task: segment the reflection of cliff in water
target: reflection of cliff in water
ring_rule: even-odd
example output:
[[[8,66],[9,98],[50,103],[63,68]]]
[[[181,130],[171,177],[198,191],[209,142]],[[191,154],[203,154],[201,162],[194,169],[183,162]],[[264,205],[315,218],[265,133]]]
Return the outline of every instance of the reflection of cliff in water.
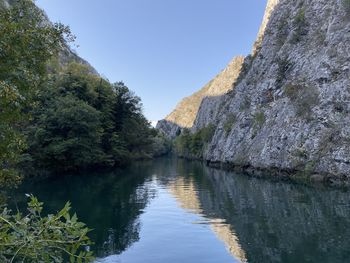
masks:
[[[200,201],[198,198],[196,187],[191,179],[186,182],[183,177],[178,177],[178,179],[172,182],[168,185],[168,189],[171,194],[175,197],[179,204],[182,208],[198,214],[202,214],[201,206]],[[218,238],[224,242],[228,250],[232,256],[242,262],[246,262],[245,252],[242,249],[239,243],[239,241],[235,233],[231,228],[231,226],[225,223],[222,219],[218,218],[209,218],[205,223],[209,225]]]
[[[198,171],[192,174],[186,180],[193,180],[193,191],[198,201],[199,211],[210,218],[220,218],[230,225],[231,232],[235,234],[249,262],[344,262],[350,259],[350,245],[348,241],[350,237],[350,198],[349,193],[334,189],[319,189],[279,182],[266,181],[208,168],[198,163],[192,163],[193,169]],[[180,159],[177,167],[180,174],[187,170]],[[182,200],[195,200],[186,197]]]

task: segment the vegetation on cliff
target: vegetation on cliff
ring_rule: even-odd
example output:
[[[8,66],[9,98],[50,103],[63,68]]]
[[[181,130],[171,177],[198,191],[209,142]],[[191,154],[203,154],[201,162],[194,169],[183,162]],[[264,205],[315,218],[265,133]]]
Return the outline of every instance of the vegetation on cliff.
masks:
[[[211,124],[201,129],[194,133],[192,133],[187,129],[183,129],[182,133],[175,139],[174,144],[175,153],[182,157],[200,159],[202,158],[208,144],[211,140],[214,134],[215,130],[215,126]]]

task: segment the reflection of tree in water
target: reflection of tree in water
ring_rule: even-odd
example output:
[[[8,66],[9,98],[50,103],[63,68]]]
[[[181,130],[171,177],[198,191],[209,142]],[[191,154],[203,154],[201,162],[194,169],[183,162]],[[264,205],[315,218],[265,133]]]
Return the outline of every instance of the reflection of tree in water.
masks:
[[[94,229],[90,235],[96,244],[95,248],[100,256],[120,253],[139,240],[140,225],[139,218],[145,208],[156,193],[155,179],[160,186],[171,187],[184,206],[207,217],[213,231],[229,248],[231,253],[244,260],[246,258],[248,262],[349,262],[350,240],[350,196],[348,192],[332,189],[319,189],[280,182],[273,182],[251,178],[208,168],[200,163],[174,159],[160,159],[156,161],[137,163],[128,169],[112,174],[67,177],[38,183],[24,184],[15,197],[25,204],[24,193],[33,193],[46,203],[49,211],[55,211],[62,207],[66,200],[70,200],[81,221],[86,222],[89,227]]]
[[[140,224],[138,218],[148,203],[156,194],[155,190],[148,186],[147,178],[150,173],[148,165],[136,165],[129,169],[111,174],[66,177],[34,183],[24,183],[16,194],[16,198],[20,206],[25,203],[24,194],[28,192],[32,193],[39,197],[45,204],[49,212],[56,211],[62,207],[67,200],[71,200],[74,211],[78,214],[80,220],[84,222],[93,230],[89,235],[95,243],[93,250],[97,251],[97,256],[105,256],[120,253],[126,249],[135,242],[139,240]]]
[[[348,192],[328,188],[324,189],[291,184],[283,182],[273,182],[266,180],[260,180],[218,170],[208,168],[199,163],[192,163],[190,170],[187,164],[180,160],[178,166],[179,174],[186,176],[188,180],[192,179],[197,189],[196,193],[200,202],[201,211],[209,218],[221,218],[231,225],[231,230],[236,233],[242,248],[246,253],[248,262],[349,262],[350,245],[348,241],[350,237],[350,196]]]

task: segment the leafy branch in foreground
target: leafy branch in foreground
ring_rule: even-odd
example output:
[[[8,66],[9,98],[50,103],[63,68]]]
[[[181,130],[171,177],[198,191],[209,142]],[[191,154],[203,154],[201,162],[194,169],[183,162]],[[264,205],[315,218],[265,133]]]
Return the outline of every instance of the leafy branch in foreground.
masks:
[[[0,262],[52,262],[56,263],[63,262],[93,262],[93,253],[87,249],[92,243],[87,235],[90,230],[83,223],[79,222],[75,213],[72,217],[69,212],[71,208],[69,201],[63,209],[56,214],[42,217],[43,203],[39,202],[34,196],[30,196],[30,200],[28,204],[28,213],[25,217],[21,213],[13,214],[6,206],[0,214]]]

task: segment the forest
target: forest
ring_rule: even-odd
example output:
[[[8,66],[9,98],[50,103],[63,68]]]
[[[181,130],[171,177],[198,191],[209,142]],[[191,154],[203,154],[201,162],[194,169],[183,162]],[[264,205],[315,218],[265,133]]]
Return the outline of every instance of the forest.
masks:
[[[170,147],[168,141],[153,128],[143,114],[141,99],[130,90],[123,82],[111,83],[91,70],[89,66],[72,60],[62,64],[62,54],[74,40],[74,36],[68,27],[60,23],[53,24],[47,21],[46,15],[29,0],[13,1],[11,7],[3,3],[0,9],[0,180],[2,211],[0,218],[0,262],[61,262],[68,259],[72,262],[92,261],[92,252],[83,249],[91,242],[87,236],[89,230],[83,223],[79,222],[76,215],[71,215],[69,202],[58,214],[46,216],[42,215],[43,205],[35,196],[28,195],[28,211],[11,211],[6,205],[7,197],[6,193],[29,177],[34,180],[43,176],[57,176],[71,172],[80,173],[90,169],[109,169],[126,166],[133,160],[152,158],[166,153]]]

